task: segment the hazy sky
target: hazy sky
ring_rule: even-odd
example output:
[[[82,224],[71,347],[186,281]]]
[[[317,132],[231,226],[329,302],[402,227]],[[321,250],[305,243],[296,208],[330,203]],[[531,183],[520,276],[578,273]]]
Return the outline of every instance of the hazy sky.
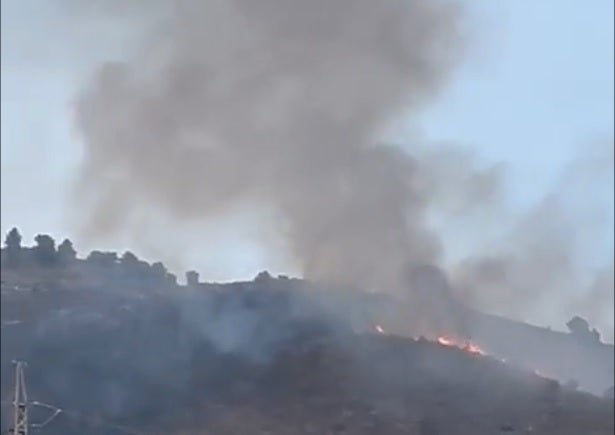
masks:
[[[469,6],[470,55],[445,95],[415,124],[407,128],[415,134],[418,128],[427,138],[453,141],[472,148],[485,163],[502,161],[508,164],[506,186],[515,207],[520,210],[538,201],[559,179],[581,149],[599,141],[613,141],[613,61],[613,1],[518,0],[506,2],[476,0],[466,2]],[[67,186],[79,159],[80,148],[71,123],[71,101],[96,62],[114,55],[118,41],[88,41],[95,50],[83,51],[83,45],[68,42],[79,35],[74,23],[61,16],[52,0],[3,0],[1,4],[2,60],[1,124],[2,232],[17,225],[28,242],[37,233],[48,232],[58,238],[75,236],[64,220]],[[257,245],[242,240],[241,232],[227,228],[209,240],[212,245],[226,240],[225,248],[193,260],[215,280],[251,276],[272,262],[264,260]],[[613,182],[579,196],[578,207],[597,207],[613,221]],[[595,254],[607,260],[613,255],[613,229]],[[110,240],[108,248],[127,249],[123,242]]]

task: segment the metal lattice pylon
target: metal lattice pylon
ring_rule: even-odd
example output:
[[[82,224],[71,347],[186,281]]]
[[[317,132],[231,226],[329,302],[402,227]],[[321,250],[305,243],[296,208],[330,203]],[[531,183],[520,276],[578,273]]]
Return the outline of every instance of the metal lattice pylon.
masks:
[[[17,360],[13,362],[15,366],[15,383],[13,407],[14,414],[13,417],[13,427],[10,429],[9,433],[16,435],[28,435],[29,431],[28,404],[27,392],[25,378],[24,368],[27,364],[23,361]]]

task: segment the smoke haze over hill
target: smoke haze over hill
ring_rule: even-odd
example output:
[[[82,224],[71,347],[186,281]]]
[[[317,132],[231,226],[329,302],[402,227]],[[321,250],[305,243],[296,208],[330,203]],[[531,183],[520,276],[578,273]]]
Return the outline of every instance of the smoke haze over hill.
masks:
[[[410,145],[404,149],[379,143],[387,128],[402,116],[417,114],[443,90],[464,52],[462,9],[450,2],[385,0],[381,1],[196,1],[184,0],[162,6],[161,2],[131,1],[123,11],[142,32],[138,36],[138,50],[124,61],[103,64],[79,96],[75,116],[85,149],[79,198],[91,204],[85,230],[91,238],[134,229],[135,217],[161,212],[177,225],[211,223],[241,207],[256,210],[268,217],[289,258],[306,276],[380,291],[407,292],[406,271],[409,265],[442,265],[446,248],[428,221],[431,213],[458,216],[480,207],[500,207],[499,168],[476,169],[463,153],[426,154]],[[506,245],[492,251],[477,253],[452,269],[452,286],[471,303],[513,315],[544,313],[545,322],[566,316],[583,287],[593,286],[584,307],[606,306],[613,297],[613,288],[577,271],[572,231],[556,199],[549,199],[518,224]],[[589,309],[605,335],[612,338],[612,314]],[[118,14],[117,3],[110,3],[96,13]],[[82,6],[74,4],[74,13],[84,13]],[[612,179],[612,166],[605,173]]]

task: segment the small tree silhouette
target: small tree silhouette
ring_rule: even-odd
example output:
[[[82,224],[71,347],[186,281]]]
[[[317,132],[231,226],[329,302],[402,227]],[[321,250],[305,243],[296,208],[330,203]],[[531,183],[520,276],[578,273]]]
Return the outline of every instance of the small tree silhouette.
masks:
[[[175,274],[171,273],[167,273],[166,276],[167,283],[172,286],[176,286],[177,284],[177,277]]]
[[[40,234],[35,237],[36,245],[34,249],[34,256],[39,265],[50,266],[57,262],[57,254],[55,244],[55,240],[50,236],[46,234]]]
[[[167,272],[166,268],[162,262],[156,262],[151,265],[152,272],[156,279],[162,279],[166,276]]]
[[[5,245],[7,266],[12,267],[18,266],[20,264],[22,255],[22,249],[21,245],[22,237],[19,232],[17,228],[13,227],[7,234],[5,241]]]
[[[136,267],[137,264],[138,266],[139,261],[138,257],[130,251],[126,251],[121,257],[120,260],[120,264],[124,267],[130,269]]]
[[[199,273],[195,271],[191,270],[191,271],[186,272],[186,281],[188,286],[191,287],[197,287],[199,283]]]
[[[265,270],[266,271],[262,271],[259,273],[257,275],[254,279],[255,282],[259,282],[264,283],[268,282],[273,279],[269,272]]]
[[[68,239],[65,239],[58,247],[58,259],[63,265],[67,265],[73,262],[76,258],[77,253],[73,246],[72,242]]]
[[[90,253],[87,258],[88,262],[99,267],[106,268],[113,268],[118,262],[117,254],[114,252],[104,252],[95,250]]]
[[[566,323],[570,333],[580,339],[598,342],[600,341],[600,336],[599,332],[595,329],[590,329],[589,322],[585,319],[579,316],[574,316],[571,320]]]

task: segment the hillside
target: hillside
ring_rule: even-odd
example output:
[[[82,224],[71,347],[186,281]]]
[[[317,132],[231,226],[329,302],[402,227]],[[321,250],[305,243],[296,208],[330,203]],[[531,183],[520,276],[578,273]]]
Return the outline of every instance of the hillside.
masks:
[[[86,260],[72,259],[68,264],[43,266],[30,262],[2,268],[2,429],[10,425],[9,403],[13,386],[13,358],[27,360],[26,376],[30,400],[52,405],[63,410],[40,430],[45,434],[265,434],[274,435],[315,434],[459,434],[530,433],[567,435],[613,433],[613,401],[574,390],[526,367],[541,354],[519,349],[524,365],[494,353],[492,348],[504,354],[512,345],[497,345],[530,337],[530,348],[539,344],[575,354],[574,345],[589,349],[591,360],[608,367],[612,362],[612,348],[601,343],[588,344],[574,337],[468,311],[464,320],[482,319],[482,336],[472,336],[482,351],[430,338],[414,339],[393,328],[401,324],[393,309],[402,305],[386,297],[334,289],[299,280],[261,274],[254,281],[223,284],[204,284],[192,273],[190,286],[181,286],[159,266],[145,266],[143,262],[103,261],[95,256]],[[52,408],[32,407],[32,420],[42,422],[49,416]],[[576,368],[571,362],[560,370]],[[551,348],[542,353],[553,356]]]

